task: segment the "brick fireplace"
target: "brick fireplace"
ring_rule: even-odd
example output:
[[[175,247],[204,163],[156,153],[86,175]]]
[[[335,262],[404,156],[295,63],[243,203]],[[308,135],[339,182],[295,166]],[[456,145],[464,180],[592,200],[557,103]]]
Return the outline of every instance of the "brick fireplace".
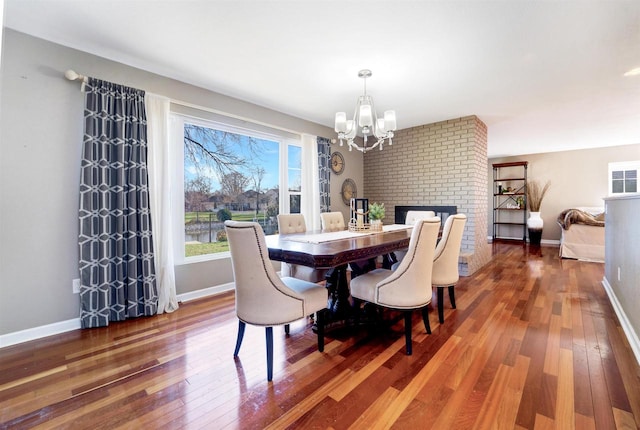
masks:
[[[364,180],[362,196],[370,201],[383,202],[388,209],[398,206],[455,206],[458,212],[468,216],[462,243],[460,263],[460,274],[466,276],[475,272],[491,259],[491,248],[487,241],[488,198],[487,193],[487,126],[474,115],[397,131],[392,146],[385,145],[383,151],[372,151],[364,155]],[[384,223],[394,223],[394,209],[388,211]]]

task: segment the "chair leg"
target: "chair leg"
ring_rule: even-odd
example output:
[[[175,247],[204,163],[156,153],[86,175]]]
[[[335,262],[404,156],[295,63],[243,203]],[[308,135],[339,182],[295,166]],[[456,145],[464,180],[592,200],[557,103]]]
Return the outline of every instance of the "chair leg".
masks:
[[[267,363],[267,371],[268,381],[272,381],[273,373],[273,327],[265,327],[266,335],[266,341]]]
[[[405,311],[404,314],[405,336],[406,348],[406,355],[412,355],[412,333],[411,335],[412,329],[412,311]]]
[[[284,329],[286,335],[289,335],[290,333],[290,324],[285,324]]]
[[[427,334],[431,334],[430,321],[429,322],[428,308],[426,305],[423,309],[422,307],[422,314],[423,320]]]
[[[438,286],[437,289],[437,302],[438,310],[439,322],[442,323],[444,322],[443,307],[444,287]]]
[[[454,290],[454,285],[450,285],[448,288],[451,305],[453,309],[456,309],[455,299]]]
[[[241,346],[245,330],[246,325],[243,321],[239,320],[238,331],[236,345],[234,353],[234,357],[237,357]]]
[[[316,319],[316,325],[318,340],[318,348],[319,352],[324,352],[324,330],[325,318],[327,310],[323,309],[317,312]]]

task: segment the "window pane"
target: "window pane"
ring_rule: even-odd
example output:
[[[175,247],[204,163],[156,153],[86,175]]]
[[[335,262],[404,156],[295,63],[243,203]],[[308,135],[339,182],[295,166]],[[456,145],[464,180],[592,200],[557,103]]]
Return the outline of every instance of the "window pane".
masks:
[[[612,193],[624,193],[624,181],[620,180],[613,180],[612,183]]]
[[[288,190],[294,192],[300,192],[301,190],[301,171],[299,170],[293,169],[289,169],[288,174]]]
[[[184,169],[185,257],[223,252],[229,251],[223,222],[228,219],[244,221],[256,221],[261,224],[266,234],[273,234],[277,228],[276,218],[278,211],[279,185],[279,142],[194,124],[184,124]]]
[[[301,172],[302,168],[301,157],[302,148],[298,146],[288,145],[287,155],[288,159],[288,191],[299,192],[301,191]]]
[[[300,213],[301,208],[300,204],[301,200],[301,197],[298,193],[298,195],[291,194],[290,197],[290,213],[295,214]]]

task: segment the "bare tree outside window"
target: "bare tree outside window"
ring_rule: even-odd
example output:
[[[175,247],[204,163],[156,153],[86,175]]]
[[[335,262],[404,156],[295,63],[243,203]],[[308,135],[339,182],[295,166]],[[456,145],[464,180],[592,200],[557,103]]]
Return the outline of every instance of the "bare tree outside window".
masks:
[[[255,220],[261,223],[266,234],[277,233],[277,220],[280,179],[279,169],[280,147],[281,143],[277,140],[265,139],[194,124],[184,123],[184,200],[185,222],[185,256],[208,254],[228,251],[223,221],[230,216],[235,220]]]

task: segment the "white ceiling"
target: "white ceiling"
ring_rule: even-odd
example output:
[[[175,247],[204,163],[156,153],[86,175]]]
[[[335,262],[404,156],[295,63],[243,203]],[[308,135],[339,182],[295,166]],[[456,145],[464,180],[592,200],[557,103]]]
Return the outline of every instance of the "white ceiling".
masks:
[[[357,77],[358,70],[369,67],[374,74],[366,83],[379,111],[396,109],[399,129],[475,114],[489,126],[489,157],[640,143],[640,76],[624,77],[624,72],[640,66],[640,1],[386,1],[172,0],[5,0],[5,26],[16,30],[332,127],[335,111],[352,111],[362,90],[362,80]]]

